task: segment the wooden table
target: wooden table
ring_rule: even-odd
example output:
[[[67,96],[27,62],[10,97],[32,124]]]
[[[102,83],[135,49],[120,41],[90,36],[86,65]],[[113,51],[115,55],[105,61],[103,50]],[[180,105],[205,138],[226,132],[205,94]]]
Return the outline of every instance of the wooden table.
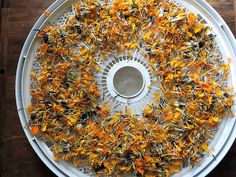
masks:
[[[31,147],[23,132],[16,109],[14,89],[15,87],[15,77],[18,58],[25,39],[31,28],[39,16],[54,0],[0,0],[1,11],[0,15],[1,19],[0,30],[0,103],[0,135],[1,139],[0,144],[0,176],[5,177],[46,177],[55,176],[44,164],[38,157]],[[236,177],[236,143],[235,143],[224,159],[221,162],[208,177]],[[235,29],[236,25],[235,21],[236,11],[236,0],[208,0],[224,18],[236,36]]]

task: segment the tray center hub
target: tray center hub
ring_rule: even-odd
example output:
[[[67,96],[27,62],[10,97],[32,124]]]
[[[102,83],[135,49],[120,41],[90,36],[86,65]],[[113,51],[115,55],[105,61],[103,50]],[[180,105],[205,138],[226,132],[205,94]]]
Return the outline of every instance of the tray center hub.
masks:
[[[113,80],[113,86],[116,93],[125,98],[134,97],[140,94],[140,91],[141,93],[144,87],[145,83],[145,82],[144,78],[142,74],[139,70],[132,66],[127,66],[120,68],[115,74]]]

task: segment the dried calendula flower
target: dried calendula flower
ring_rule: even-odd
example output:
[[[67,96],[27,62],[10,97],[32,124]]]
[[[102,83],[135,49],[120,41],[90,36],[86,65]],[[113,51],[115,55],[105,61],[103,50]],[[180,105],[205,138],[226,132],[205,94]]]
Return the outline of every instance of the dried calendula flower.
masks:
[[[207,24],[200,22],[197,15],[184,9],[169,1],[163,0],[116,0],[111,3],[107,1],[82,0],[73,5],[74,16],[64,15],[67,20],[64,25],[55,25],[47,26],[36,34],[41,42],[35,56],[36,69],[30,73],[32,83],[31,90],[32,104],[28,106],[29,120],[29,125],[32,135],[42,137],[53,144],[54,160],[70,161],[76,167],[86,163],[99,176],[104,174],[108,176],[122,176],[126,173],[147,176],[169,176],[180,171],[182,167],[191,166],[200,162],[202,155],[209,152],[208,142],[213,138],[215,129],[226,115],[231,112],[234,96],[226,83],[229,74],[230,64],[225,64],[221,54],[217,49],[215,38]],[[142,55],[146,58],[153,75],[152,82],[146,87],[153,96],[153,102],[148,104],[141,114],[134,114],[130,108],[128,100],[125,110],[115,111],[114,105],[109,105],[104,94],[100,94],[97,76],[102,71],[101,62],[106,62],[108,58],[125,52],[129,57],[137,50],[141,51]],[[159,83],[159,91],[151,93],[155,83]]]
[[[34,125],[31,129],[31,133],[34,135],[38,135],[40,131],[39,128],[39,126],[38,125]]]
[[[204,24],[197,24],[195,28],[194,26],[194,32],[197,33],[201,31],[205,26]]]

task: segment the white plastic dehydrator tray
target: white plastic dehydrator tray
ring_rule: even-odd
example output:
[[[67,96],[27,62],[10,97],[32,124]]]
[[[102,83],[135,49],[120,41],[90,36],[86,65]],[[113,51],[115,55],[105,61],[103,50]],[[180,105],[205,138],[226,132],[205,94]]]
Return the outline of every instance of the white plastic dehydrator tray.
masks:
[[[75,168],[65,162],[53,160],[53,155],[47,144],[43,141],[33,136],[32,135],[27,125],[28,120],[26,110],[27,105],[31,103],[30,94],[30,73],[34,67],[35,52],[40,42],[36,37],[37,31],[36,29],[43,29],[44,26],[50,23],[64,24],[63,14],[67,12],[70,16],[68,10],[71,4],[77,2],[74,0],[57,0],[47,10],[51,14],[48,16],[42,15],[35,24],[28,36],[26,40],[19,59],[16,78],[16,99],[18,112],[22,126],[29,141],[35,151],[44,163],[58,176],[87,176],[90,174],[83,168]],[[103,75],[98,75],[101,79],[101,86],[102,84],[102,79],[106,79],[109,84],[100,87],[101,91],[109,93],[106,97],[115,97],[114,106],[119,105],[119,110],[126,105],[126,98],[128,94],[131,109],[137,112],[142,109],[152,98],[151,93],[158,90],[158,82],[149,90],[144,86],[150,84],[152,77],[145,62],[141,55],[137,51],[131,60],[127,61],[126,56],[119,56],[115,59],[108,59],[104,66],[104,70]],[[231,76],[228,83],[236,88],[236,42],[234,37],[228,26],[216,11],[204,0],[179,0],[175,2],[200,16],[204,19],[208,25],[212,27],[213,31],[217,36],[216,41],[223,58],[233,58],[231,64]],[[191,169],[187,168],[174,175],[176,177],[182,177],[205,176],[221,161],[230,148],[234,141],[236,136],[236,118],[225,118],[221,123],[213,140],[211,141],[210,146],[214,148],[214,150],[204,157],[200,163]],[[134,77],[144,77],[140,79],[141,83],[133,83],[136,87],[140,87],[140,92],[133,90],[126,92],[119,91],[119,85],[115,88],[112,87],[114,80],[116,84],[123,81],[119,79],[122,78],[122,73],[125,72],[125,67],[130,67]],[[116,97],[117,92],[122,96]],[[235,106],[233,106],[233,112],[235,112]],[[107,78],[107,74],[112,77]],[[139,71],[143,73],[140,75]]]

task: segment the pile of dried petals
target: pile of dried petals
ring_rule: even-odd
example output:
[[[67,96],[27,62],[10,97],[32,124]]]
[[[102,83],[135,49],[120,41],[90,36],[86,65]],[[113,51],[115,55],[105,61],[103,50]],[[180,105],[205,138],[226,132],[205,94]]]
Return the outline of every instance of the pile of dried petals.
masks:
[[[52,150],[54,154],[55,160],[63,160],[72,162],[76,167],[86,163],[97,175],[104,174],[111,176],[119,176],[126,173],[147,176],[169,176],[179,171],[184,167],[191,167],[199,162],[204,154],[209,152],[208,143],[214,136],[214,132],[223,117],[230,113],[233,102],[232,88],[228,88],[226,83],[229,71],[229,65],[224,63],[221,55],[218,51],[210,27],[202,23],[200,18],[191,12],[187,11],[171,2],[164,0],[116,0],[110,5],[107,0],[100,1],[94,0],[82,0],[71,7],[75,15],[67,20],[65,25],[60,26],[54,25],[48,26],[38,32],[38,38],[42,41],[35,58],[39,66],[38,71],[31,72],[32,84],[31,92],[32,102],[28,109],[32,134],[52,143]],[[100,102],[100,94],[98,90],[95,74],[101,70],[96,59],[97,55],[105,60],[108,56],[138,49],[149,61],[151,69],[154,75],[160,78],[162,93],[155,93],[156,101],[147,105],[142,115],[134,115],[128,109],[124,112],[113,113],[109,106]]]

